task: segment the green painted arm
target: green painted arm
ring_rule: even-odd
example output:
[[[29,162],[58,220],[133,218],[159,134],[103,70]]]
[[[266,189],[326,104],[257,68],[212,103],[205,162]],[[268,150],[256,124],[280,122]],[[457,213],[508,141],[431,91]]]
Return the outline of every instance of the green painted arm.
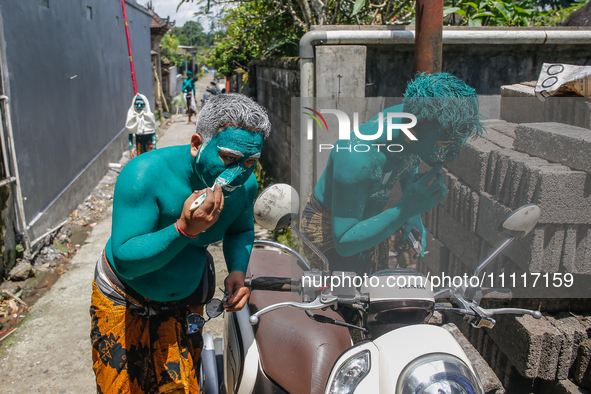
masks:
[[[340,198],[333,198],[332,211],[333,237],[337,253],[345,257],[354,255],[375,246],[384,241],[412,217],[406,208],[404,201],[381,213],[368,219],[362,220],[368,193],[369,181],[367,180],[353,187],[342,182],[335,182],[333,195]]]
[[[157,187],[152,184],[157,177],[141,175],[151,170],[146,161],[138,157],[127,164],[121,172],[117,181],[114,196],[114,201],[111,243],[113,259],[113,263],[118,273],[125,279],[133,279],[157,270],[163,267],[173,259],[180,251],[188,245],[191,239],[178,233],[174,223],[159,229],[159,209],[155,191]]]

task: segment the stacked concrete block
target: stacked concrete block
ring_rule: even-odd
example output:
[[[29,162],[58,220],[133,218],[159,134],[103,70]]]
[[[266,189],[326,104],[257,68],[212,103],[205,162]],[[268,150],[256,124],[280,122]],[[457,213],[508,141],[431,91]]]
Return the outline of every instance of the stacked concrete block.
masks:
[[[587,264],[590,251],[588,236],[591,219],[591,195],[587,172],[574,170],[562,164],[558,164],[495,144],[485,135],[484,139],[474,141],[464,148],[462,156],[447,166],[449,171],[444,172],[449,197],[440,205],[445,209],[438,211],[437,230],[431,229],[446,246],[468,266],[475,265],[474,256],[480,256],[475,236],[491,245],[499,245],[504,239],[498,234],[497,227],[507,215],[520,206],[531,203],[537,204],[541,210],[540,224],[528,237],[517,242],[504,253],[523,269],[532,272],[557,272],[561,270],[579,274],[591,274],[591,263]],[[509,139],[510,127],[500,127],[497,123],[497,128],[504,129],[505,133],[496,131],[494,138],[501,144],[500,137]],[[572,242],[576,236],[578,243]]]
[[[507,136],[515,139],[515,132],[514,132],[516,125],[515,123],[507,122],[506,120],[498,119],[487,119],[482,121],[483,125],[487,131],[494,130]]]
[[[591,358],[591,341],[587,339],[589,327],[581,320],[581,316],[561,313],[553,316],[545,315],[542,319],[538,320],[529,315],[519,316],[497,316],[497,324],[492,330],[476,329],[456,316],[451,319],[488,363],[502,381],[519,380],[514,374],[512,367],[523,377],[527,379],[540,379],[550,381],[567,379],[572,376],[578,384],[591,383],[589,379]]]
[[[461,156],[453,161],[446,164],[446,168],[470,187],[477,192],[483,190],[485,186],[488,168],[488,163],[490,152],[500,148],[482,137],[475,140],[470,141],[468,145],[462,147]]]
[[[516,136],[514,145],[515,149],[553,162],[561,163],[571,168],[587,172],[591,172],[591,134],[588,129],[566,125],[558,123],[533,123],[529,124],[522,124],[517,127],[515,131]]]
[[[500,350],[505,354],[522,376],[530,379],[539,378],[546,380],[555,380],[559,357],[562,344],[562,335],[557,329],[544,319],[537,320],[527,314],[523,316],[498,316],[497,325],[488,333]]]
[[[587,328],[576,317],[569,314],[562,313],[555,316],[545,316],[545,319],[560,331],[562,335],[562,342],[557,371],[557,379],[562,380],[568,378],[571,369],[577,358],[579,346],[588,338]]]
[[[587,390],[578,386],[570,380],[565,379],[551,382],[544,382],[540,385],[541,387],[540,393],[543,394],[589,394],[591,393]]]
[[[588,283],[591,272],[591,165],[588,161],[591,156],[591,132],[576,127],[553,124],[536,124],[518,125],[502,120],[489,120],[484,122],[486,133],[483,138],[471,141],[462,148],[462,156],[445,166],[443,173],[448,191],[448,197],[434,209],[422,216],[428,231],[428,253],[418,264],[419,270],[433,274],[458,275],[468,274],[506,238],[498,233],[498,227],[513,210],[525,204],[534,203],[541,208],[540,222],[529,235],[512,243],[487,270],[495,274],[572,273],[576,283]],[[498,376],[507,392],[551,392],[578,393],[591,385],[591,324],[579,316],[556,313],[560,311],[583,312],[591,309],[591,298],[575,299],[571,297],[589,297],[587,292],[573,292],[570,299],[564,299],[564,288],[539,287],[535,293],[528,289],[515,289],[516,298],[510,306],[541,310],[552,314],[537,320],[530,316],[499,316],[497,325],[492,330],[474,329],[457,317],[450,318],[458,326]],[[582,153],[566,157],[575,148]],[[552,152],[552,145],[559,146],[558,153]],[[504,307],[497,302],[493,307]]]
[[[538,121],[544,118],[544,103],[540,102],[535,96],[534,87],[523,84],[516,84],[501,86],[501,106],[500,113],[501,119],[516,123]]]
[[[502,86],[501,89],[501,98],[500,113],[501,119],[515,123],[548,122],[556,122],[591,129],[591,100],[587,98],[577,97],[552,97],[547,99],[543,102],[536,98],[534,90],[535,82],[531,83],[526,83]]]
[[[484,190],[508,208],[513,209],[525,204],[534,202],[539,205],[542,212],[540,223],[562,224],[566,223],[587,224],[591,216],[591,198],[589,194],[588,173],[571,169],[561,164],[551,163],[546,160],[509,149],[499,149],[490,151],[486,181]]]
[[[585,339],[580,345],[578,349],[576,361],[575,362],[573,375],[574,381],[582,387],[591,388],[591,339]]]

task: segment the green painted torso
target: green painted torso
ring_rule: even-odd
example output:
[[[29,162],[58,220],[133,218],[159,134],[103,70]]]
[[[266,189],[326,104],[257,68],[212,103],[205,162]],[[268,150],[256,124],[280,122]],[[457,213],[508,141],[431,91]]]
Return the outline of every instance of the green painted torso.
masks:
[[[244,185],[225,198],[224,208],[216,223],[193,240],[178,234],[174,225],[182,211],[184,202],[194,190],[202,190],[205,186],[192,174],[194,159],[190,154],[190,145],[159,149],[146,153],[130,161],[123,169],[116,184],[114,199],[112,235],[106,247],[107,257],[115,270],[132,288],[147,298],[157,301],[167,301],[185,298],[195,290],[200,282],[206,260],[206,249],[209,244],[222,240],[227,232],[239,233],[251,231],[254,227],[251,208],[256,190],[256,179],[253,174]]]

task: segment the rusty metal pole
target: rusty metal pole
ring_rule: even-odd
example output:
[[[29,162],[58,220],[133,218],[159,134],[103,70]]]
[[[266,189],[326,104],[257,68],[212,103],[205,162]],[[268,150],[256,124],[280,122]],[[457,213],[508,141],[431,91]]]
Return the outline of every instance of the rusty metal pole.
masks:
[[[414,73],[423,72],[432,73],[441,72],[442,68],[442,38],[443,16],[443,0],[416,0],[416,7],[415,40],[415,50]]]

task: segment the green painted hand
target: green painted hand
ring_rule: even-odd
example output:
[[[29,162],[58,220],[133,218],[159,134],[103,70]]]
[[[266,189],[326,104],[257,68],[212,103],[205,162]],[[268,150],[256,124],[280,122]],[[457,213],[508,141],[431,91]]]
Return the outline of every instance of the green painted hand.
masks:
[[[430,170],[417,181],[406,186],[401,199],[398,205],[409,213],[412,217],[428,211],[433,208],[444,199],[447,193],[447,189],[444,183],[444,177],[439,173],[444,165],[437,165]],[[432,179],[433,181],[431,185],[427,186]]]
[[[426,230],[423,224],[422,220],[421,215],[416,215],[407,221],[403,229],[402,237],[406,240],[410,234],[412,229],[415,228],[421,233],[421,237],[419,240],[421,243],[422,248],[421,250],[420,257],[424,259],[426,247]],[[415,260],[419,257],[417,252],[413,257]]]

